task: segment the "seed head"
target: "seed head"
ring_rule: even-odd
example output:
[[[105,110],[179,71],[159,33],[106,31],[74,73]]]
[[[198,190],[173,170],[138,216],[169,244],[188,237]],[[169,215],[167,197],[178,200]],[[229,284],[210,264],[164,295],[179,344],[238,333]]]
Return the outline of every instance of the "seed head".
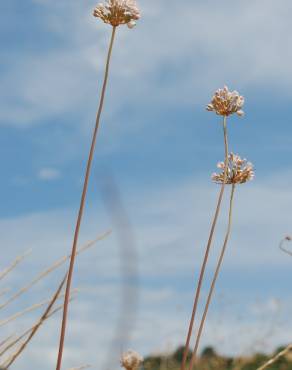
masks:
[[[121,366],[125,368],[127,370],[137,370],[143,361],[143,358],[136,352],[132,350],[130,350],[122,354],[121,359]]]
[[[240,117],[244,115],[242,108],[244,104],[244,97],[239,95],[237,91],[230,92],[227,86],[222,89],[218,89],[215,93],[210,104],[207,105],[206,109],[209,111],[214,111],[217,115],[228,116],[236,112]]]
[[[140,12],[138,8],[135,0],[108,0],[104,3],[101,3],[97,5],[93,12],[94,17],[100,18],[102,21],[115,27],[123,24],[127,24],[129,28],[133,28],[137,22],[134,22],[140,18]]]
[[[240,156],[230,153],[228,158],[227,175],[225,183],[228,184],[241,184],[251,180],[254,178],[254,174],[253,165],[245,159],[241,159]],[[218,162],[217,167],[223,171],[219,174],[215,173],[212,174],[212,180],[217,183],[221,184],[224,182],[225,162]]]

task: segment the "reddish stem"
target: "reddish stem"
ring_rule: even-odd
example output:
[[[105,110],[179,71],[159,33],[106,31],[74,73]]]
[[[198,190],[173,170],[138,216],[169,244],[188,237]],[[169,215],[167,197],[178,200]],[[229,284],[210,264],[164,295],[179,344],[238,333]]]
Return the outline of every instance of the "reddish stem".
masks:
[[[90,173],[91,166],[95,148],[98,129],[104,101],[108,77],[109,71],[110,62],[114,40],[115,37],[116,27],[113,27],[112,32],[110,43],[107,56],[105,72],[103,84],[98,111],[97,114],[95,127],[93,133],[91,145],[88,159],[86,169],[83,188],[77,220],[75,230],[69,269],[68,274],[66,286],[62,322],[59,346],[58,356],[57,361],[56,370],[60,370],[61,368],[64,345],[68,312],[69,299],[75,260],[78,240],[80,227],[85,203]]]

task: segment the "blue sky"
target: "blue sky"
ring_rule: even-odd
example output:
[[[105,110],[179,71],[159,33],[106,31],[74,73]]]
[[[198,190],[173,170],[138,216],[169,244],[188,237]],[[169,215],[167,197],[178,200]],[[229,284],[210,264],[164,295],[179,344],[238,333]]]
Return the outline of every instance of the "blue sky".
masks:
[[[253,349],[270,349],[291,340],[291,325],[288,314],[291,307],[290,287],[292,259],[278,250],[279,241],[291,231],[292,178],[291,157],[291,64],[292,50],[288,38],[292,5],[289,0],[276,4],[271,0],[203,2],[162,0],[158,2],[139,0],[142,16],[135,29],[119,28],[113,54],[109,84],[98,139],[80,244],[114,227],[104,205],[102,194],[102,179],[108,172],[114,177],[135,236],[140,278],[140,302],[136,327],[129,345],[145,354],[169,350],[183,342],[191,307],[194,281],[203,252],[219,187],[210,183],[210,175],[223,157],[221,118],[204,110],[214,91],[225,84],[245,96],[245,118],[231,117],[228,123],[231,150],[247,158],[255,164],[256,178],[254,182],[240,187],[236,196],[233,233],[202,343],[211,343],[222,353],[245,353]],[[95,1],[10,0],[0,6],[1,48],[0,81],[0,161],[2,177],[0,184],[0,239],[4,252],[1,267],[6,266],[15,256],[32,247],[33,252],[9,283],[13,291],[24,277],[27,281],[48,264],[69,251],[90,137],[94,122],[110,28],[92,17]],[[69,334],[65,368],[88,362],[98,367],[111,340],[118,312],[121,284],[118,242],[114,234],[79,259],[75,285],[82,288],[72,310],[71,330]],[[37,337],[17,365],[25,370],[29,360],[46,370],[54,365],[59,319],[57,315]],[[55,277],[47,280],[20,304],[35,302],[47,297],[48,290],[54,291]],[[226,203],[219,221],[214,253],[214,259],[224,234]],[[15,324],[17,329],[26,327],[36,315]],[[11,306],[4,316],[18,309]]]

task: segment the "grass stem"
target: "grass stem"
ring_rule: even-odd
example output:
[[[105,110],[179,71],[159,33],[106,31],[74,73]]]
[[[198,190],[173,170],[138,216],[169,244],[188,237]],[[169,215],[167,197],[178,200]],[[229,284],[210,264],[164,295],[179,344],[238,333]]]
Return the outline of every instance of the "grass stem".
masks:
[[[1,364],[0,367],[1,368],[7,369],[13,364],[16,359],[23,351],[34,336],[42,324],[50,313],[52,309],[62,290],[67,278],[67,274],[66,274],[50,302],[50,303],[41,317],[37,325],[35,325],[29,336],[16,352],[9,358],[5,364]]]
[[[61,329],[59,346],[57,362],[56,366],[56,370],[60,370],[61,368],[64,345],[68,311],[69,299],[73,273],[78,240],[80,227],[85,203],[91,167],[96,143],[96,139],[99,126],[100,119],[103,107],[107,83],[108,79],[111,56],[116,32],[116,27],[113,27],[107,56],[106,65],[103,84],[96,120],[95,127],[93,133],[91,145],[88,159],[86,169],[83,188],[81,198],[79,210],[75,230],[71,256],[66,285],[63,313]]]
[[[263,365],[258,368],[257,370],[264,370],[273,364],[282,357],[286,355],[290,352],[292,351],[292,344],[291,344],[287,346],[287,347],[272,358]]]
[[[212,242],[215,229],[217,222],[220,209],[224,192],[227,175],[228,156],[229,152],[228,146],[227,123],[226,116],[223,116],[223,131],[224,137],[225,159],[224,182],[222,183],[221,188],[219,195],[215,212],[212,223],[203,261],[201,267],[199,278],[196,290],[194,302],[186,340],[183,356],[181,367],[181,370],[185,370],[185,367],[189,350],[192,333],[196,315],[202,284],[204,277],[206,267]]]
[[[229,209],[228,224],[226,233],[222,249],[219,257],[214,275],[212,281],[207,300],[204,310],[203,314],[196,339],[194,350],[192,356],[189,367],[189,370],[193,370],[194,363],[196,358],[201,336],[206,318],[210,304],[211,300],[215,287],[218,276],[226,249],[230,234],[231,230],[232,217],[233,203],[235,187],[235,184],[232,184],[230,199]]]

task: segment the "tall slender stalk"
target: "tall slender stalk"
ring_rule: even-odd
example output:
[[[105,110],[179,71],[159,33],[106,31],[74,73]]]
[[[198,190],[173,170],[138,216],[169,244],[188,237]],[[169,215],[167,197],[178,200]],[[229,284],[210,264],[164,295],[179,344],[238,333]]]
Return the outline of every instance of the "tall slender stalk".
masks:
[[[69,301],[72,278],[76,253],[79,234],[80,227],[85,203],[92,161],[94,153],[96,143],[96,139],[101,115],[104,102],[105,95],[109,72],[110,62],[116,31],[116,27],[113,27],[107,56],[103,85],[97,114],[95,127],[93,133],[91,145],[88,159],[86,169],[83,188],[81,198],[79,210],[74,234],[74,238],[73,242],[72,251],[68,273],[65,295],[63,313],[61,329],[58,356],[57,361],[56,370],[60,370],[61,368],[64,345],[65,336]]]
[[[222,183],[221,188],[219,195],[215,212],[212,223],[203,261],[201,267],[199,278],[196,290],[195,296],[192,313],[189,325],[183,356],[181,367],[181,370],[185,370],[185,367],[189,350],[191,338],[199,300],[202,284],[209,255],[211,245],[215,229],[217,222],[220,209],[224,192],[227,175],[228,159],[228,145],[227,124],[227,120],[226,116],[223,116],[223,131],[224,137],[225,159],[224,182]]]
[[[192,356],[189,367],[189,370],[192,370],[197,354],[199,344],[206,317],[208,312],[209,307],[214,290],[215,286],[218,276],[223,259],[226,249],[230,234],[231,230],[232,217],[233,203],[235,187],[235,184],[232,184],[230,199],[229,209],[228,224],[224,242],[217,264],[215,272],[212,281],[207,300],[204,310],[203,314],[196,339],[194,350]]]

